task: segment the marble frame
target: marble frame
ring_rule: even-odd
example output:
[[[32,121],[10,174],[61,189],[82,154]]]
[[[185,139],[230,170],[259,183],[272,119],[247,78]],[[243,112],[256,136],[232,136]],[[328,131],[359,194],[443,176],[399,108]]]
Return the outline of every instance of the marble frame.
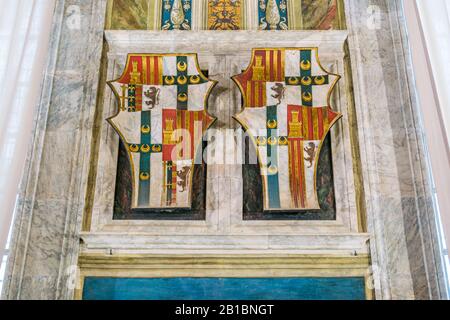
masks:
[[[311,47],[318,46],[322,64],[332,72],[343,75],[334,92],[335,109],[344,115],[331,131],[332,142],[336,201],[336,221],[244,221],[242,198],[242,165],[208,165],[206,220],[202,221],[144,220],[113,220],[113,208],[119,138],[104,120],[100,126],[100,146],[90,231],[82,233],[85,249],[101,250],[112,246],[116,249],[144,252],[170,247],[178,248],[176,237],[185,238],[200,248],[221,249],[229,241],[238,247],[259,249],[267,246],[282,249],[313,250],[337,250],[367,252],[365,244],[369,236],[359,230],[353,169],[352,151],[347,103],[346,78],[344,63],[344,45],[347,35],[345,31],[316,32],[294,31],[284,31],[282,39],[277,37],[276,30],[271,37],[268,31],[227,32],[223,31],[202,31],[186,33],[182,31],[167,33],[144,31],[106,31],[105,36],[109,47],[108,58],[107,79],[113,79],[121,72],[127,53],[162,52],[198,52],[200,66],[207,66],[211,79],[219,80],[218,90],[225,87],[230,91],[217,97],[213,91],[209,100],[210,112],[220,119],[216,128],[221,131],[240,126],[230,117],[241,109],[239,89],[232,82],[230,76],[238,73],[249,64],[252,47]],[[116,105],[111,91],[106,89],[102,119],[106,119],[115,112]],[[222,152],[227,155],[235,146],[229,143]],[[227,56],[225,67],[217,61]],[[314,245],[307,244],[311,237],[317,240]],[[204,236],[211,236],[212,241],[205,243]],[[115,239],[118,234],[122,235],[119,242]]]

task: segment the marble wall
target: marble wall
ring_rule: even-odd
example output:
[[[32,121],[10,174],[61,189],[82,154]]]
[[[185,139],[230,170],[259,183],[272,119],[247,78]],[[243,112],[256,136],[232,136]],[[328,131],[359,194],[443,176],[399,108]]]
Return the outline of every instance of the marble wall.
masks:
[[[346,128],[338,129],[333,143],[340,141],[347,154],[359,155],[360,162],[351,172],[345,171],[346,186],[363,192],[337,199],[337,205],[347,204],[342,200],[353,198],[351,210],[364,209],[367,220],[367,234],[360,231],[356,215],[349,216],[345,225],[324,237],[323,228],[306,224],[290,227],[288,235],[280,225],[271,234],[257,221],[250,226],[240,223],[241,216],[235,214],[242,205],[239,201],[231,205],[225,201],[240,187],[240,168],[208,168],[214,177],[207,186],[215,196],[208,201],[212,220],[194,222],[188,232],[184,223],[158,222],[149,234],[137,236],[149,227],[126,222],[108,225],[111,218],[102,209],[96,214],[92,190],[101,195],[115,192],[112,185],[94,183],[106,178],[108,153],[118,152],[112,148],[100,153],[100,145],[112,137],[112,131],[98,125],[107,109],[102,109],[106,96],[103,91],[104,81],[117,71],[134,37],[107,34],[109,41],[117,40],[118,45],[107,61],[117,61],[113,68],[102,69],[102,50],[106,57],[107,47],[103,48],[105,18],[111,9],[106,0],[58,0],[53,23],[52,39],[41,99],[38,105],[34,132],[20,192],[3,296],[7,299],[71,299],[75,289],[79,251],[92,254],[103,262],[118,254],[129,254],[132,247],[134,254],[165,252],[203,254],[234,251],[241,255],[278,250],[288,255],[300,252],[315,255],[318,242],[324,251],[349,257],[356,247],[361,255],[368,253],[365,242],[369,236],[376,299],[433,299],[444,298],[443,280],[432,201],[422,128],[416,100],[406,32],[400,0],[345,0],[346,25],[348,29],[347,57],[342,49],[344,38],[330,52],[340,50],[340,58],[329,59],[348,79],[340,90],[341,107],[349,116]],[[203,51],[204,63],[218,68],[210,71],[210,76],[218,75],[222,90],[215,106],[221,127],[231,126],[231,110],[227,110],[226,99],[240,100],[238,96],[226,92],[230,87],[229,78],[216,56]],[[244,43],[250,39],[263,43],[273,39],[255,31],[236,32],[234,41],[220,44],[232,54],[237,39]],[[226,60],[235,75],[248,60],[248,56],[242,55],[236,61]],[[83,213],[92,213],[99,219],[89,224],[99,229],[82,228]],[[121,21],[143,29],[144,21],[136,12],[130,22]],[[153,40],[156,44],[173,40],[176,33],[166,33],[160,40],[155,33]],[[313,32],[310,39],[294,34],[293,39],[310,41],[311,45],[322,40]],[[215,37],[203,34],[191,43],[206,44]],[[217,192],[218,182],[228,182],[228,192]],[[144,11],[146,1],[132,1]],[[217,229],[218,221],[225,221],[225,229]],[[314,25],[328,25],[318,17]],[[161,228],[174,233],[168,236],[161,234]],[[318,11],[310,11],[313,17],[324,16]],[[345,68],[344,60],[351,62],[351,68]],[[127,238],[116,232],[126,230]],[[189,33],[193,41],[196,33]],[[153,43],[147,38],[147,47]]]

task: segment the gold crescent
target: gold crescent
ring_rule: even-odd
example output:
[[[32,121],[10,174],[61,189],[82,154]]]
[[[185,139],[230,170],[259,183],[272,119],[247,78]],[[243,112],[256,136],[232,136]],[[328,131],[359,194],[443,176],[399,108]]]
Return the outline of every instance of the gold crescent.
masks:
[[[186,93],[180,93],[178,96],[178,101],[182,102],[186,102],[188,99],[188,97]]]
[[[288,139],[285,137],[280,137],[279,140],[279,145],[287,145],[288,143]]]
[[[268,140],[268,144],[271,145],[275,145],[277,142],[277,138],[275,137],[270,137]]]
[[[311,69],[311,62],[308,60],[302,60],[300,64],[300,68],[305,71]]]
[[[299,82],[298,78],[294,77],[290,77],[288,80],[288,84],[293,85],[299,84],[297,83]]]
[[[312,94],[308,92],[304,92],[302,95],[303,100],[305,100],[307,102],[311,102],[312,100]]]
[[[185,76],[179,76],[177,79],[178,84],[183,85],[187,83],[187,77]]]
[[[259,146],[263,146],[266,145],[266,138],[264,137],[257,137],[257,143]]]
[[[325,77],[323,76],[316,76],[314,80],[315,82],[315,84],[319,85],[323,85],[325,82]]]
[[[149,173],[145,172],[141,172],[139,178],[140,176],[140,180],[145,181],[149,180],[150,176]]]
[[[168,85],[173,85],[175,82],[175,78],[172,76],[169,76],[165,77],[165,83]]]
[[[277,167],[272,165],[272,167],[271,165],[268,169],[268,172],[271,174],[276,174],[278,172],[278,168]]]
[[[147,144],[143,144],[141,147],[141,152],[146,153],[148,153],[150,150],[150,146]]]
[[[155,152],[160,152],[161,150],[161,146],[159,145],[153,145],[152,147],[152,151]]]
[[[181,61],[177,63],[177,70],[183,72],[187,70],[187,64],[183,61]]]
[[[135,144],[131,144],[129,147],[129,149],[131,152],[135,152],[134,153],[139,151],[139,147]]]
[[[301,84],[307,86],[311,85],[312,84],[312,80],[311,77],[307,76],[303,77],[301,79]]]
[[[198,84],[200,81],[200,77],[196,75],[194,75],[190,77],[190,82],[193,84]]]
[[[267,127],[270,129],[275,129],[277,126],[277,121],[272,119],[273,120],[269,120],[267,123]]]

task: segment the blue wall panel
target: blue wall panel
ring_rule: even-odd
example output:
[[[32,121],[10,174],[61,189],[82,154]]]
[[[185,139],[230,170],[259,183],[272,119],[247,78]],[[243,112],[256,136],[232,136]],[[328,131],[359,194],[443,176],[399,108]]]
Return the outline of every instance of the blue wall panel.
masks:
[[[364,278],[110,278],[86,277],[84,284],[83,299],[90,300],[224,300],[365,300]]]

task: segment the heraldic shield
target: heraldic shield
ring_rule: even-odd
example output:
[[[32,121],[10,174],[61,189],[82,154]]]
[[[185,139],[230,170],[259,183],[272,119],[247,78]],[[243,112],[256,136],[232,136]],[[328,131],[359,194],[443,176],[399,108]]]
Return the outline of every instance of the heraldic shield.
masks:
[[[133,179],[132,208],[142,209],[187,208],[191,208],[193,170],[198,149],[202,147],[203,135],[216,119],[207,113],[207,103],[209,95],[216,82],[208,80],[199,68],[196,54],[129,54],[124,72],[120,78],[108,83],[114,92],[119,106],[117,114],[107,120],[117,132],[128,151]]]
[[[319,156],[322,144],[331,127],[342,115],[332,110],[330,104],[331,92],[341,76],[325,71],[318,60],[318,48],[279,48],[277,49],[253,49],[251,63],[245,72],[232,78],[239,87],[244,98],[244,110],[234,117],[244,128],[255,144],[263,183],[264,211],[312,210],[320,209],[316,187],[316,175]]]

